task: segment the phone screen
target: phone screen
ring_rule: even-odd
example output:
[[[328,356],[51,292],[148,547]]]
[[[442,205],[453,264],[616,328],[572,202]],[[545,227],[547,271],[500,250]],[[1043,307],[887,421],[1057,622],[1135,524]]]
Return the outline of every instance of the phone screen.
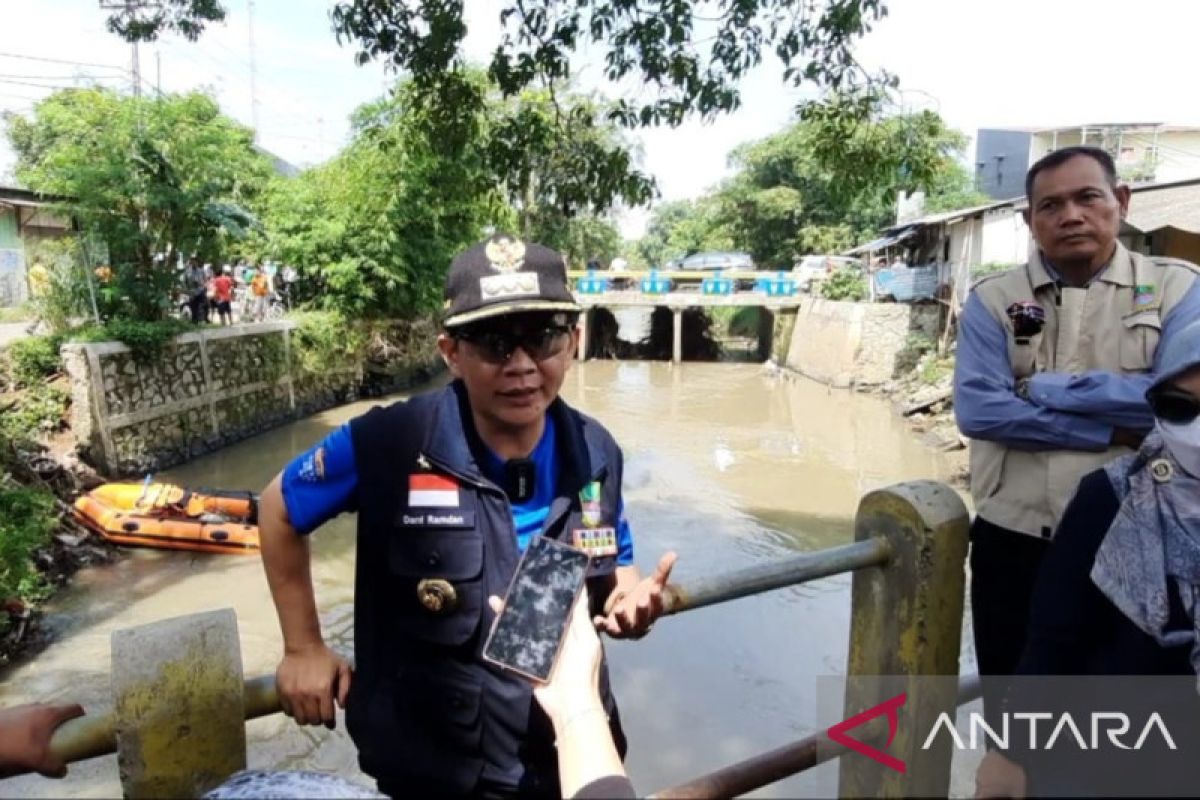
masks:
[[[542,536],[537,536],[531,540],[518,566],[501,613],[496,620],[483,652],[485,660],[542,682],[549,679],[562,639],[570,619],[573,606],[586,577],[590,558],[584,551]]]

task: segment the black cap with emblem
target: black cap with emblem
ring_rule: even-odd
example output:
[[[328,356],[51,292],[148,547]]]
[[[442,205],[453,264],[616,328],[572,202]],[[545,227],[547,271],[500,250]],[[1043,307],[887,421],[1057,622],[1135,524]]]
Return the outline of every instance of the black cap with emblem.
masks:
[[[470,248],[457,256],[451,264],[446,280],[444,326],[449,328],[500,315],[533,311],[553,311],[576,312],[581,311],[568,285],[565,261],[561,254],[545,246],[498,234]]]

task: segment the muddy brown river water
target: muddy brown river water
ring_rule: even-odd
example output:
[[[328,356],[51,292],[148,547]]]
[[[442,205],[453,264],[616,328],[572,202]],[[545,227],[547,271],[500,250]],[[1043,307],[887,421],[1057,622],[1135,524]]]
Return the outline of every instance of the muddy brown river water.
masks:
[[[853,512],[862,493],[905,479],[945,477],[946,464],[919,443],[884,401],[780,375],[760,365],[717,363],[592,362],[574,367],[564,386],[565,399],[606,423],[626,451],[626,504],[640,567],[650,569],[663,551],[674,548],[680,555],[673,579],[682,583],[699,576],[851,541]],[[648,793],[808,734],[816,728],[816,677],[844,672],[848,635],[850,576],[844,575],[666,619],[642,642],[608,644],[613,680],[630,741],[629,772],[639,791]],[[117,629],[200,610],[231,606],[237,613],[246,674],[272,672],[280,652],[280,634],[258,558],[135,550],[117,563],[81,572],[48,608],[47,623],[57,637],[49,649],[8,671],[0,684],[0,706],[31,701],[76,701],[98,711],[110,705],[109,635]],[[288,460],[340,423],[384,400],[353,404],[287,425],[160,475],[185,485],[259,489]],[[248,723],[250,765],[257,768],[326,770],[361,779],[352,745],[343,730],[302,729],[280,715]],[[326,637],[335,648],[351,653],[354,517],[343,516],[314,534],[314,579]],[[0,781],[0,797],[119,797],[115,756],[77,764],[62,783],[31,777]],[[758,797],[828,795],[835,790],[836,768],[828,765],[760,791]]]

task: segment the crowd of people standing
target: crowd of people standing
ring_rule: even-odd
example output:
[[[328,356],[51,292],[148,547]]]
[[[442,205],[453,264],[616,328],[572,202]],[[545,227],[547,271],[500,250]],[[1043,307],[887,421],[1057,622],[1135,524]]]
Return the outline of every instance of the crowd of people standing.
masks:
[[[281,268],[271,262],[252,262],[240,261],[236,264],[225,264],[218,270],[211,264],[201,264],[197,258],[188,261],[182,277],[186,308],[189,318],[196,324],[214,322],[224,325],[245,321],[258,322],[275,317],[290,305],[291,290],[297,278],[296,268],[286,265]]]

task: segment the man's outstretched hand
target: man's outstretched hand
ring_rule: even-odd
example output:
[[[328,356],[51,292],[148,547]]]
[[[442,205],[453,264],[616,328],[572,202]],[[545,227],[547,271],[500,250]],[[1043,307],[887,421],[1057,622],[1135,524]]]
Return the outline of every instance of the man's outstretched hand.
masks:
[[[605,613],[594,618],[596,628],[614,638],[639,639],[647,634],[656,620],[663,614],[664,608],[663,592],[669,580],[670,574],[677,559],[677,554],[671,550],[660,558],[654,574],[640,581],[628,592],[615,591],[606,604]]]

